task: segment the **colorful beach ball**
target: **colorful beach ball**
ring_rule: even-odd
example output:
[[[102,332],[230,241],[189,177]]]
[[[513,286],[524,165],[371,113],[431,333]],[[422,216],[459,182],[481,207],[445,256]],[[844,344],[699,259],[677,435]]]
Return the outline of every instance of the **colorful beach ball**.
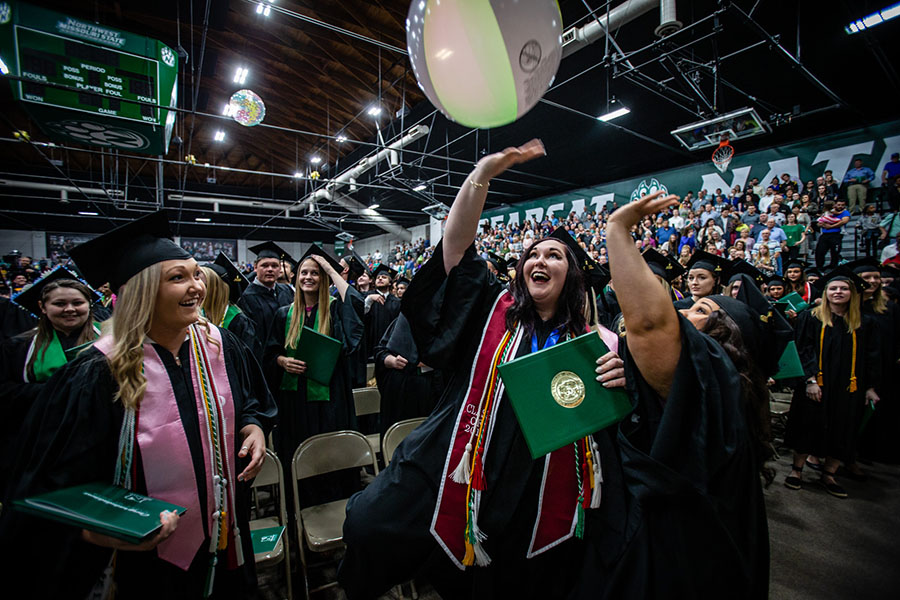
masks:
[[[242,125],[249,127],[257,125],[263,121],[266,113],[265,103],[254,91],[247,89],[236,91],[231,97],[229,103],[231,116],[237,122]]]
[[[469,127],[486,128],[501,126],[515,121],[534,106],[552,83],[561,60],[562,42],[562,20],[557,0],[412,0],[406,23],[408,49],[414,73],[420,86],[433,105],[452,120]]]

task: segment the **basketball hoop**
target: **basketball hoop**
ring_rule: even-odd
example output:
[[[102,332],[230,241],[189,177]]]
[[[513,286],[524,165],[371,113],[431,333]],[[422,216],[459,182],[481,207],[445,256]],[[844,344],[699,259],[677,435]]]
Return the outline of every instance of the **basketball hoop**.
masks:
[[[730,145],[728,136],[722,136],[718,147],[713,151],[711,159],[716,168],[722,173],[726,171],[735,153],[734,147]]]

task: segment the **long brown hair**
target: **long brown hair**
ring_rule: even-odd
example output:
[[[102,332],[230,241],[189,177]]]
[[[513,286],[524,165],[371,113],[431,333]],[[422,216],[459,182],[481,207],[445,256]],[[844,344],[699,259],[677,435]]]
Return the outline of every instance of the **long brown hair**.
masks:
[[[318,313],[318,332],[324,335],[331,335],[330,298],[330,280],[321,267],[314,259],[309,258],[298,266],[297,274],[299,275],[302,265],[312,260],[319,272],[319,281],[317,297]],[[300,286],[296,285],[292,314],[285,342],[285,348],[296,348],[297,343],[301,329],[304,325],[306,310],[305,298]]]
[[[80,331],[75,346],[87,343],[94,339],[93,320],[92,291],[84,284],[74,279],[57,279],[45,285],[41,291],[40,302],[42,306],[46,304],[51,292],[60,288],[74,289],[83,295],[88,304],[89,309],[86,320]],[[54,337],[55,329],[46,314],[41,314],[38,324],[32,331],[35,343],[35,350],[32,354],[26,366],[29,376],[34,377],[33,369],[39,353],[42,360]]]

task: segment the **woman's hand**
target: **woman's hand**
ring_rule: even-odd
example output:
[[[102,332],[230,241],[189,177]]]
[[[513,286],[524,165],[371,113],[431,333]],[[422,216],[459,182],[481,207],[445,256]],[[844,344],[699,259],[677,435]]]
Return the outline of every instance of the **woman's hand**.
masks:
[[[322,257],[313,253],[308,256],[313,259],[319,266],[321,271],[332,279],[332,282],[336,278],[340,278],[340,274],[336,272],[334,268]]]
[[[162,542],[172,535],[177,527],[179,518],[178,514],[173,511],[161,511],[160,516],[161,530],[153,537],[139,544],[131,544],[115,538],[86,530],[82,530],[82,539],[87,542],[99,546],[126,551],[148,551],[154,549]]]
[[[605,388],[625,387],[626,383],[623,360],[619,357],[617,353],[611,351],[597,359],[597,367],[595,370],[597,374],[596,380],[602,384]]]
[[[238,456],[242,458],[250,455],[251,461],[247,466],[238,476],[238,481],[246,481],[255,478],[262,467],[265,460],[265,437],[263,431],[258,425],[252,424],[248,424],[241,429],[240,433],[242,437],[242,446],[239,452]]]
[[[389,354],[384,361],[385,365],[389,368],[400,370],[404,369],[407,366],[408,362],[403,356],[398,355],[394,356]]]
[[[635,201],[629,203],[619,207],[613,211],[608,220],[608,226],[618,225],[629,229],[642,221],[643,217],[657,213],[678,203],[679,199],[678,195],[669,195],[663,196],[664,192],[662,189],[654,193],[644,196]]]
[[[476,166],[476,171],[486,180],[475,179],[479,183],[483,183],[501,174],[512,166],[526,162],[545,155],[546,151],[540,139],[533,139],[520,147],[509,147],[500,152],[488,155],[479,160]]]
[[[875,392],[874,388],[870,388],[866,390],[865,397],[866,404],[870,404],[874,407],[880,400],[879,395]]]
[[[277,356],[276,363],[288,373],[297,375],[305,373],[306,369],[306,362],[286,356]]]
[[[815,382],[808,382],[806,386],[806,394],[808,398],[816,402],[821,402],[822,396],[822,392],[820,386]]]

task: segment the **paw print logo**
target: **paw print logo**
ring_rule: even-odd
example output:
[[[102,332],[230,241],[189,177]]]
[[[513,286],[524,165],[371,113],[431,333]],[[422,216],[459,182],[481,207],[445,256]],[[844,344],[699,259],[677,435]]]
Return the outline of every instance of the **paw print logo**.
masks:
[[[6,24],[10,21],[12,14],[11,6],[8,3],[4,2],[0,4],[0,25]]]
[[[175,63],[175,56],[172,50],[164,46],[161,51],[161,57],[163,62],[169,67],[173,67]]]
[[[639,186],[631,193],[631,202],[642,197],[656,192],[662,190],[666,195],[668,192],[666,186],[659,182],[656,178],[652,178],[649,183],[644,180],[642,180]]]

